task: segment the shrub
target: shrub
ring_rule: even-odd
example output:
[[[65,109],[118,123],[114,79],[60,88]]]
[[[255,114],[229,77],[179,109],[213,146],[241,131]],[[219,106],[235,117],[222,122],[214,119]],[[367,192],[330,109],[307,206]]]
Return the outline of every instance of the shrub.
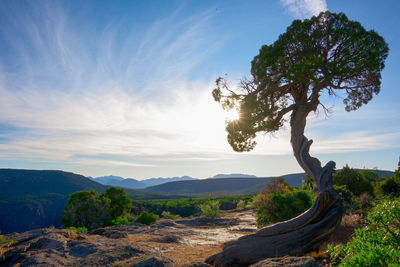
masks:
[[[132,202],[126,194],[124,190],[113,187],[109,187],[106,192],[99,195],[96,191],[82,191],[71,194],[68,200],[68,203],[63,212],[62,217],[62,222],[65,227],[84,227],[90,229],[116,224],[114,222],[127,222],[117,218],[123,218],[128,216],[130,212]]]
[[[112,219],[116,219],[119,217],[124,217],[130,213],[131,209],[132,203],[131,199],[130,199],[122,188],[111,187],[106,190],[106,192],[100,195],[100,198],[103,197],[110,199],[109,211]]]
[[[153,224],[158,220],[159,216],[155,214],[150,212],[144,211],[135,219],[135,222],[147,225],[149,225]]]
[[[385,200],[380,204],[375,206],[373,210],[367,215],[365,228],[361,229],[356,229],[354,238],[346,244],[337,245],[334,249],[330,244],[328,247],[332,260],[339,262],[339,266],[400,266],[400,237],[399,233],[400,229],[400,198],[393,200]]]
[[[340,195],[343,201],[343,206],[345,211],[347,211],[353,208],[354,206],[353,193],[349,191],[345,185],[337,186],[339,185],[333,185],[333,187],[334,191]]]
[[[163,218],[172,219],[176,219],[181,218],[181,216],[172,214],[168,211],[163,211],[161,215]]]
[[[112,225],[129,225],[130,223],[129,219],[125,217],[118,217],[116,218],[111,221]]]
[[[395,171],[394,175],[386,178],[385,180],[381,181],[379,185],[381,193],[385,195],[388,195],[394,197],[399,197],[400,195],[400,167],[399,169]]]
[[[209,218],[211,219],[218,218],[220,214],[219,213],[219,202],[217,201],[210,201],[209,203],[201,204],[200,203],[201,215],[203,217]]]
[[[62,217],[62,222],[65,227],[75,226],[73,227],[83,227],[91,229],[104,226],[104,222],[109,219],[109,212],[108,208],[110,204],[110,200],[106,198],[98,198],[97,191],[82,191],[71,194],[68,200],[68,203],[63,212]]]
[[[289,192],[283,193],[277,193],[267,194],[259,193],[256,207],[257,211],[256,216],[256,221],[257,227],[262,227],[269,224],[287,220],[292,218],[298,215],[306,210],[311,207],[312,201],[312,196],[310,192],[304,190],[292,189],[294,190]]]
[[[340,186],[345,185],[349,191],[353,193],[354,196],[358,196],[364,193],[367,193],[374,197],[374,193],[373,182],[368,177],[364,176],[358,171],[351,168],[346,165],[342,170],[334,174],[333,175],[333,183]],[[370,173],[365,172],[368,174]]]
[[[9,244],[13,244],[17,241],[15,241],[6,236],[2,235],[0,235],[0,245]],[[0,232],[1,234],[1,230]]]
[[[85,227],[75,227],[72,226],[64,228],[65,229],[73,230],[74,231],[84,233],[88,231],[89,230]]]
[[[239,200],[236,207],[237,210],[241,210],[245,209],[247,205],[246,201],[242,200]]]

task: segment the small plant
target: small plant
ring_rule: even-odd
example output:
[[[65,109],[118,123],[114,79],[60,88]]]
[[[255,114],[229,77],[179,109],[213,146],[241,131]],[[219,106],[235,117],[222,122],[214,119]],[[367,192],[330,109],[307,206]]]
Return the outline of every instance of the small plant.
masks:
[[[328,247],[332,260],[338,262],[340,266],[388,266],[392,267],[400,265],[400,237],[399,233],[400,229],[400,198],[393,200],[385,200],[380,204],[375,206],[371,212],[367,214],[365,228],[355,230],[355,236],[346,245],[342,244],[335,247],[328,245]]]
[[[240,201],[238,202],[236,208],[237,210],[241,210],[245,209],[247,205],[246,201],[242,200],[238,200]]]
[[[73,226],[64,228],[65,229],[72,230],[78,232],[84,233],[88,231],[89,230],[85,227],[76,227]]]
[[[209,203],[201,204],[200,203],[201,215],[203,217],[213,219],[217,218],[220,216],[219,209],[219,202],[217,201],[210,201]]]
[[[154,224],[159,218],[159,216],[155,214],[150,212],[144,211],[135,219],[135,222],[143,224],[148,225]]]
[[[172,214],[168,211],[163,211],[161,215],[163,218],[172,219],[177,219],[181,218],[181,216]]]
[[[128,219],[129,218],[123,217],[118,217],[116,218],[111,221],[113,225],[129,225],[130,223]]]
[[[293,191],[279,193],[265,194],[263,192],[259,194],[257,198],[254,199],[257,211],[256,218],[256,223],[259,228],[269,224],[287,220],[292,218],[296,216],[310,208],[312,203],[312,196],[310,192],[303,190],[292,189]]]

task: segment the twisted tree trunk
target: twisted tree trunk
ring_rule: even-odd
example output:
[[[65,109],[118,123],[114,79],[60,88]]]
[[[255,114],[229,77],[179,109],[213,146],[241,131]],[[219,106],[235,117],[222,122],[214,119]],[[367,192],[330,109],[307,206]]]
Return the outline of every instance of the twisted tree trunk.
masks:
[[[241,237],[237,240],[225,244],[223,251],[206,259],[206,262],[215,266],[247,266],[269,257],[279,257],[287,255],[302,255],[308,252],[318,249],[321,244],[331,235],[341,220],[342,214],[342,203],[340,198],[334,191],[332,187],[332,174],[336,164],[332,160],[322,167],[319,160],[310,156],[308,151],[313,141],[307,139],[304,135],[304,131],[306,123],[306,118],[309,112],[306,105],[297,105],[292,113],[290,122],[291,128],[291,142],[295,156],[299,164],[305,171],[310,176],[315,180],[318,188],[318,195],[314,203],[310,209],[298,216],[290,220],[265,227],[253,234]]]

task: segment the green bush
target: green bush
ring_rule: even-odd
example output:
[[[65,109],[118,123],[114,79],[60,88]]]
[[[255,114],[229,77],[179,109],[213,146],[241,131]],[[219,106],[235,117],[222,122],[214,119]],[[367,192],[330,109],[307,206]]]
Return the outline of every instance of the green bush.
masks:
[[[111,187],[106,190],[106,192],[99,195],[96,191],[82,191],[71,194],[68,200],[68,203],[63,212],[62,217],[62,222],[65,227],[84,227],[90,229],[106,226],[113,225],[117,222],[126,222],[119,218],[123,218],[129,216],[132,203],[131,201],[123,189]]]
[[[11,239],[6,236],[2,235],[0,235],[0,245],[9,244],[14,244],[15,242],[15,241]],[[0,232],[1,234],[1,230]]]
[[[343,206],[345,211],[349,210],[353,208],[354,208],[354,204],[353,193],[349,191],[345,185],[337,186],[339,185],[333,185],[333,187],[334,191],[340,195],[343,201]]]
[[[129,219],[125,217],[118,217],[116,218],[111,221],[112,225],[129,225],[130,223]]]
[[[124,217],[130,213],[132,205],[132,203],[131,199],[130,199],[122,188],[111,187],[107,189],[105,193],[101,194],[100,197],[104,197],[110,199],[109,211],[112,219],[116,219],[119,217]]]
[[[65,229],[73,230],[74,231],[84,233],[88,231],[88,229],[84,227],[75,227],[72,226],[64,228]]]
[[[91,229],[104,226],[104,222],[109,220],[110,215],[109,210],[110,200],[103,197],[99,198],[96,191],[82,191],[71,194],[68,200],[68,203],[63,212],[62,217],[62,222],[66,228],[72,226],[76,227],[83,227]]]
[[[367,215],[365,228],[361,229],[356,229],[354,237],[346,244],[339,245],[334,248],[329,245],[328,247],[332,260],[337,262],[341,266],[364,266],[368,267],[379,266],[400,266],[400,237],[399,233],[400,229],[400,198],[393,200],[385,200],[380,204],[375,206],[373,210]]]
[[[381,181],[379,185],[380,191],[382,194],[395,197],[399,197],[400,195],[400,167],[399,169],[395,171],[394,175],[386,178],[385,180]]]
[[[150,212],[144,211],[135,219],[135,222],[147,225],[149,225],[153,224],[158,220],[159,216],[155,214]]]
[[[181,216],[172,214],[168,211],[163,211],[161,215],[163,218],[172,219],[176,219],[181,218]]]
[[[351,168],[346,165],[342,170],[338,172],[333,174],[333,183],[338,186],[345,185],[348,190],[353,193],[354,196],[358,196],[364,193],[367,193],[374,197],[374,192],[373,181],[370,176],[370,172],[360,172],[356,170]]]
[[[217,218],[220,216],[219,211],[219,202],[217,201],[210,201],[209,203],[201,204],[200,205],[201,213],[201,217],[203,217],[213,219]]]
[[[262,227],[269,224],[287,220],[292,218],[296,216],[310,208],[312,204],[312,196],[310,192],[303,190],[294,189],[291,191],[282,193],[278,193],[266,194],[260,193],[255,201],[256,209],[257,210],[256,217],[256,223],[257,227]]]
[[[239,200],[239,202],[237,204],[236,209],[238,210],[242,210],[246,208],[247,206],[247,204],[245,200]]]

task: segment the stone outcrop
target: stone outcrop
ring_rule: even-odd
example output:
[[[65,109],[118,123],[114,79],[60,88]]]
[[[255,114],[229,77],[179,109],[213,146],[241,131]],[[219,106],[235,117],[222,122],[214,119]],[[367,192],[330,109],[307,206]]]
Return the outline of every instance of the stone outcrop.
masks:
[[[251,267],[279,267],[283,266],[288,267],[318,267],[320,266],[314,258],[310,257],[291,257],[287,256],[289,257],[275,258],[269,258],[265,260],[258,262],[255,264],[248,266]]]
[[[165,256],[156,248],[149,246],[136,244],[127,238],[128,233],[123,231],[113,229],[99,230],[97,234],[90,234],[76,233],[75,231],[63,229],[64,230],[47,228],[34,230],[19,234],[13,234],[9,237],[16,242],[4,248],[5,252],[1,255],[0,262],[0,266],[75,266],[144,266],[149,267],[154,266],[160,266],[171,267],[176,266],[173,260]]]

